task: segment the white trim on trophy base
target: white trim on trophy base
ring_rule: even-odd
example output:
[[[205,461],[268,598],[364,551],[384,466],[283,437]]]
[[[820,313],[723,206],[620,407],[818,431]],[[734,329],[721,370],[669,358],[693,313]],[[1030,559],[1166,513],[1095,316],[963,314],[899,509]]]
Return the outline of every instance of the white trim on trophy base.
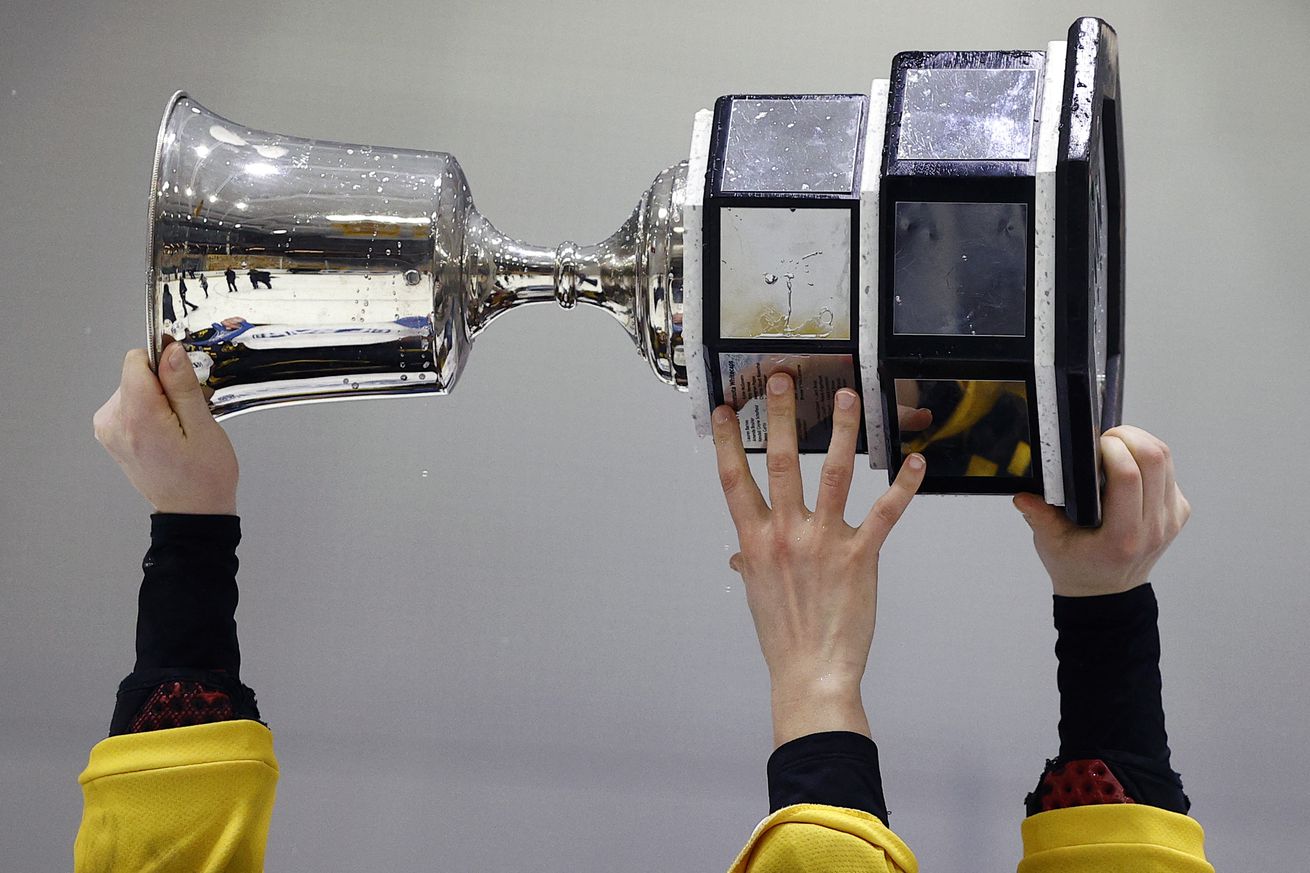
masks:
[[[1055,364],[1055,336],[1057,328],[1055,314],[1056,196],[1056,170],[1059,148],[1059,126],[1063,94],[1066,48],[1065,42],[1050,42],[1047,49],[1037,155],[1035,191],[1034,288],[1034,358],[1039,447],[1045,500],[1048,504],[1062,506],[1065,502]]]
[[[683,209],[683,347],[687,355],[687,388],[691,399],[693,419],[697,435],[704,438],[712,434],[711,416],[713,404],[705,356],[702,314],[703,286],[702,280],[704,191],[713,121],[713,111],[702,108],[695,116],[686,179]]]
[[[859,299],[859,353],[868,458],[871,469],[887,469],[888,463],[878,364],[879,252],[878,248],[879,202],[881,171],[889,93],[889,80],[873,80],[871,90],[861,178],[859,249],[860,288]]]

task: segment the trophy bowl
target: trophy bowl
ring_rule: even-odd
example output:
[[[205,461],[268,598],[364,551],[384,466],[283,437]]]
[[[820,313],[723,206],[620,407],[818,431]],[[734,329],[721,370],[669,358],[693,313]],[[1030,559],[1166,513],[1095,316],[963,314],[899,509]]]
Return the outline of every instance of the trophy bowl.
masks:
[[[619,231],[595,246],[536,247],[508,238],[478,213],[457,159],[445,153],[308,139],[251,128],[228,121],[178,91],[168,103],[157,141],[150,198],[146,290],[148,349],[154,366],[168,337],[183,344],[219,420],[263,406],[370,397],[400,397],[449,392],[458,380],[473,340],[492,320],[512,308],[535,303],[598,305],[619,321],[661,381],[686,386],[681,337],[682,270],[681,219],[686,162],[661,172]]]

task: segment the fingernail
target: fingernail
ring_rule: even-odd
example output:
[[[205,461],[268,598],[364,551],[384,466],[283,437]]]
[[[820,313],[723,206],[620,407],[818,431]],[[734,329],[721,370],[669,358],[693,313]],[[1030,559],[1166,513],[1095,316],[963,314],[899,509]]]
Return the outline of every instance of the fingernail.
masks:
[[[923,469],[925,465],[925,460],[920,454],[914,453],[907,458],[906,463],[911,469],[917,471]]]
[[[771,376],[768,381],[768,391],[773,394],[784,394],[788,389],[788,379],[784,374],[778,373]]]
[[[181,344],[175,343],[170,345],[167,351],[167,362],[170,367],[175,368],[180,368],[186,359],[186,354]]]
[[[730,421],[731,415],[729,408],[726,406],[720,406],[714,410],[712,418],[715,424],[724,425]]]
[[[836,399],[836,405],[842,409],[849,409],[855,404],[856,396],[853,391],[847,389],[843,389],[837,392]]]

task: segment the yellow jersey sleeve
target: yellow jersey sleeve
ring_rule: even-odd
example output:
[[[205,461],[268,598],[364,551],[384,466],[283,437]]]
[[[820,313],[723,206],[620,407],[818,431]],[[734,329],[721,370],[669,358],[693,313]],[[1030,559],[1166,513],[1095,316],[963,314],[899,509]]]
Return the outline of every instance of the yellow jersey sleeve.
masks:
[[[812,804],[800,804],[779,810],[760,823],[730,869],[729,873],[918,873],[917,863],[910,849],[876,817],[866,812]]]
[[[74,848],[74,873],[257,873],[261,871],[278,773],[270,730],[256,721],[237,720],[110,737],[92,748],[88,765],[78,778],[84,794],[84,811]]]
[[[1039,813],[1024,820],[1022,827],[1024,854],[1017,873],[1101,873],[1112,870],[1118,873],[1214,873],[1214,868],[1205,860],[1203,831],[1198,822],[1188,816],[1141,804],[1107,804],[1075,807]]]

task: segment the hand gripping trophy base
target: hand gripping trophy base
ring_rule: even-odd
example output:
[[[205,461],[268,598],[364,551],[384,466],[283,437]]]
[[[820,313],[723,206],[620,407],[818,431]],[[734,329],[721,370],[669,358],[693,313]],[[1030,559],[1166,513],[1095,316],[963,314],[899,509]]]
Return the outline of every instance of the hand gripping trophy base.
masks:
[[[499,315],[518,306],[554,301],[567,310],[580,302],[604,308],[619,321],[661,380],[686,389],[681,327],[683,280],[682,220],[686,163],[661,172],[617,233],[595,246],[534,247],[506,237],[476,211],[463,173],[453,155],[313,140],[243,127],[213,114],[179,92],[170,102],[159,134],[150,199],[150,243],[146,281],[149,349],[155,364],[167,335],[183,343],[202,382],[212,391],[211,408],[219,419],[264,406],[381,396],[408,396],[450,392],[462,371],[473,338]]]

